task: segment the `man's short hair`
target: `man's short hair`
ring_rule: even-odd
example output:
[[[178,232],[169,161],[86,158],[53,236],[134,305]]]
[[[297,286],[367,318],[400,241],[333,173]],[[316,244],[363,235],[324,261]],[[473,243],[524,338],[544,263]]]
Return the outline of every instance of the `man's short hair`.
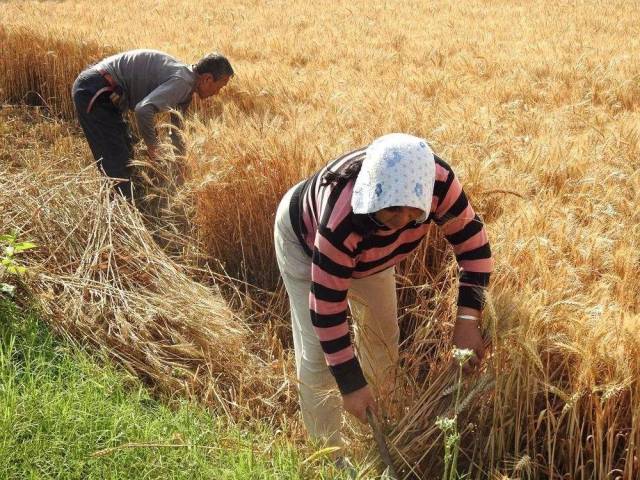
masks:
[[[195,72],[201,75],[204,74],[209,73],[213,76],[214,80],[218,80],[223,77],[230,77],[234,75],[234,71],[228,59],[220,53],[213,52],[200,59],[194,67]]]

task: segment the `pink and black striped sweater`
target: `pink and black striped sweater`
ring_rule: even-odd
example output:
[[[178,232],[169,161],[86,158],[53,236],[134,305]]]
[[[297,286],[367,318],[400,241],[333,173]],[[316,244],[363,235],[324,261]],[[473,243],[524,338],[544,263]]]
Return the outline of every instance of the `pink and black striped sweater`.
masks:
[[[347,319],[347,294],[352,279],[369,276],[399,263],[415,249],[428,231],[428,224],[433,221],[441,228],[452,247],[460,270],[458,305],[482,310],[485,289],[488,284],[493,263],[487,235],[483,222],[475,213],[451,167],[435,155],[436,175],[431,210],[425,223],[413,222],[397,230],[379,227],[370,216],[354,214],[351,207],[351,198],[355,179],[329,184],[322,179],[328,170],[336,172],[363,158],[366,149],[362,148],[342,156],[299,185],[292,198],[290,209],[292,224],[303,248],[312,259],[309,304],[311,319],[330,369],[342,393],[351,393],[367,384],[352,346]]]

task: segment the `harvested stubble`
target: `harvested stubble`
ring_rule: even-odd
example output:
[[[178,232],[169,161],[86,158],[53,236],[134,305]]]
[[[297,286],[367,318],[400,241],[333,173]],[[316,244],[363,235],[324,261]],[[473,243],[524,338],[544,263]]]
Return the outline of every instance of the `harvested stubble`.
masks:
[[[3,150],[0,172],[0,226],[20,231],[20,236],[39,245],[28,257],[29,275],[25,286],[39,299],[44,316],[57,331],[75,340],[98,347],[132,372],[145,379],[160,392],[186,394],[227,412],[231,418],[270,418],[286,410],[292,396],[282,369],[283,359],[275,369],[264,347],[260,358],[254,343],[271,344],[266,333],[252,335],[246,324],[228,308],[215,286],[209,287],[193,280],[194,272],[172,260],[157,245],[138,211],[122,199],[112,199],[109,186],[91,165],[81,170],[75,158],[53,156],[53,152],[33,151],[25,144],[22,152]],[[10,131],[3,134],[3,144],[10,145]],[[63,140],[53,133],[54,144]]]

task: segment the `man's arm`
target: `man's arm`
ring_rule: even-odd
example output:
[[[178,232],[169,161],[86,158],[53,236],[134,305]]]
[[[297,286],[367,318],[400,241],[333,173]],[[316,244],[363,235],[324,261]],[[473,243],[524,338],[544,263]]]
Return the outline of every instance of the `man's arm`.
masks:
[[[159,86],[150,93],[136,105],[135,110],[136,120],[143,139],[147,147],[150,157],[154,158],[157,151],[158,141],[154,119],[155,114],[159,112],[164,112],[174,108],[180,108],[179,106],[190,101],[192,90],[188,83],[184,80],[176,77],[170,79]]]

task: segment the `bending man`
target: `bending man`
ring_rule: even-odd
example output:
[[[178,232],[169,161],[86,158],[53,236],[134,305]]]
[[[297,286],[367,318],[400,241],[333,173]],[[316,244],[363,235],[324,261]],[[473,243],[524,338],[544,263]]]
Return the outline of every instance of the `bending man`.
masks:
[[[209,54],[191,67],[162,52],[151,50],[132,50],[109,57],[83,71],[74,82],[72,94],[78,118],[98,167],[109,177],[123,179],[116,187],[124,196],[130,199],[132,194],[130,161],[133,157],[133,144],[128,125],[123,116],[127,109],[133,110],[149,156],[152,160],[156,159],[158,142],[154,120],[155,114],[173,109],[185,114],[195,92],[202,99],[216,95],[228,82],[234,72],[228,60],[218,53]],[[179,154],[184,154],[184,146],[178,133],[172,130],[171,139]],[[172,124],[181,129],[182,124],[178,115],[172,115]]]

